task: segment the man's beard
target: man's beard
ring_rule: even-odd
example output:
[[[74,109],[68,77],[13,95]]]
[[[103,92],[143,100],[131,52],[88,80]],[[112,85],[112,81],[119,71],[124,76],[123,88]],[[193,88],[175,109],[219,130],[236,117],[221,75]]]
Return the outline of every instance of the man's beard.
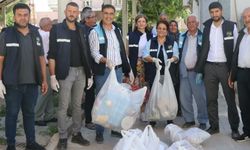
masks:
[[[77,20],[77,18],[76,18],[72,20],[68,17],[66,17],[66,20],[71,23],[78,21]]]
[[[15,22],[15,26],[17,26],[19,28],[26,28],[28,26],[28,22],[26,25],[21,25]]]
[[[220,21],[222,17],[214,17],[212,18],[214,22],[216,22]]]

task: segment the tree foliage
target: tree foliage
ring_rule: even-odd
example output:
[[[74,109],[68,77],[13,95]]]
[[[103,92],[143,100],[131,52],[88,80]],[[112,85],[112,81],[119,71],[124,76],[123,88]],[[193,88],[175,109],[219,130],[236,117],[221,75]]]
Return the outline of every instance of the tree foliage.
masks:
[[[150,21],[155,22],[158,20],[158,17],[162,12],[168,15],[169,19],[174,19],[177,17],[185,17],[187,16],[187,12],[185,7],[183,5],[183,0],[138,0],[138,5],[137,7],[139,11],[139,13],[142,13],[146,15]]]
[[[156,23],[158,19],[158,16],[163,12],[168,15],[169,19],[176,19],[177,17],[181,17],[185,18],[188,14],[187,10],[186,9],[183,5],[183,0],[138,0],[137,6],[138,14],[141,13],[142,13],[148,17],[149,24]],[[132,24],[132,0],[128,0],[128,18],[129,30],[131,30]],[[122,12],[120,12],[117,17],[117,21],[119,25],[121,25],[122,19]]]
[[[16,3],[13,3],[13,4],[7,7],[6,10],[6,26],[13,26],[14,22],[13,17],[14,16],[12,10],[14,6]],[[27,3],[28,0],[20,0],[17,2],[26,3]]]

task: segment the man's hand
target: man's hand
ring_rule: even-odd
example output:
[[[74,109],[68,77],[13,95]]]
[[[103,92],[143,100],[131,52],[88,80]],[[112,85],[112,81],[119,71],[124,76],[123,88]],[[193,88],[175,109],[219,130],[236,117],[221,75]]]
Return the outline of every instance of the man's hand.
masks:
[[[50,80],[52,90],[57,91],[55,92],[59,92],[59,89],[60,87],[55,75],[53,75],[50,77],[51,81]]]
[[[90,77],[92,78],[88,78],[87,85],[87,90],[88,90],[92,87],[93,83],[93,76]]]
[[[196,84],[199,85],[202,83],[202,75],[203,77],[202,73],[197,73],[196,76]]]
[[[134,82],[134,78],[135,80],[134,75],[132,69],[131,70],[129,74],[129,80],[130,84],[133,84]]]
[[[0,98],[5,99],[4,94],[6,94],[6,89],[1,79],[0,81]]]
[[[229,87],[233,89],[234,87],[234,83],[231,79],[231,74],[230,72],[228,79],[228,83]]]
[[[41,87],[42,96],[43,95],[45,95],[46,94],[48,90],[48,86],[47,81],[43,81]]]
[[[153,57],[152,60],[154,62],[157,69],[161,67],[160,63],[162,63],[162,61],[160,59],[156,58]]]
[[[115,67],[112,61],[108,59],[106,59],[106,65],[110,70]]]

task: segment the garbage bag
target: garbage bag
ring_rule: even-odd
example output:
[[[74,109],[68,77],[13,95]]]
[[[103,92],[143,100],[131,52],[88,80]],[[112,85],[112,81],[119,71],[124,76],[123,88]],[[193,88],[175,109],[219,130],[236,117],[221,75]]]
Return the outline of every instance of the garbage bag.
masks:
[[[107,128],[110,128],[116,130],[127,129],[131,128],[139,114],[140,110],[140,106],[142,105],[147,88],[145,87],[135,91],[130,90],[130,88],[119,83],[117,80],[114,68],[113,68],[103,86],[99,92],[96,98],[92,111],[92,119],[94,123],[101,125]]]

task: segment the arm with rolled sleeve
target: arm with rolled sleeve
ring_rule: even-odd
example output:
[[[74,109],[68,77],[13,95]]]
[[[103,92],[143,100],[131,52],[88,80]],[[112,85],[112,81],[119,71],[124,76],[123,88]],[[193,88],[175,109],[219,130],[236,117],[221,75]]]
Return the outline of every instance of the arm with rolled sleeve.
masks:
[[[171,63],[173,63],[171,62],[177,63],[179,59],[179,52],[178,45],[175,41],[174,43],[173,48],[173,55],[169,60]]]
[[[104,56],[100,54],[100,52],[99,41],[98,36],[95,30],[91,30],[90,34],[89,35],[89,43],[91,55],[93,58],[95,62],[99,64],[101,61],[101,60]]]

